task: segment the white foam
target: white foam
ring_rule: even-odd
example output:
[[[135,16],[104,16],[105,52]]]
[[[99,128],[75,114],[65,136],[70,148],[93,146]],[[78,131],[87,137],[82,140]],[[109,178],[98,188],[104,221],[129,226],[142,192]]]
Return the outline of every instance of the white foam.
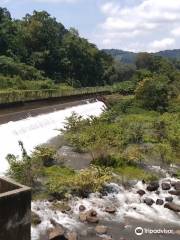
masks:
[[[109,184],[112,189],[113,186],[114,191],[106,196],[101,197],[99,193],[95,193],[91,194],[88,198],[80,199],[82,198],[75,198],[69,203],[72,209],[71,214],[64,214],[60,212],[51,210],[51,203],[41,201],[33,202],[32,206],[33,210],[38,213],[42,220],[42,223],[36,228],[32,228],[32,232],[33,240],[37,240],[40,232],[44,232],[47,228],[51,227],[50,222],[51,217],[64,226],[70,229],[78,229],[82,228],[82,224],[79,220],[79,206],[84,205],[87,210],[93,209],[97,211],[99,218],[108,221],[125,222],[127,217],[147,222],[162,223],[174,224],[176,226],[180,226],[180,213],[176,213],[162,206],[154,204],[150,207],[143,203],[143,199],[147,197],[151,198],[155,201],[159,198],[165,200],[165,197],[169,196],[168,191],[162,190],[161,187],[159,189],[160,193],[159,195],[154,192],[148,192],[146,189],[147,185],[139,181],[134,187],[128,190],[124,189],[123,187],[113,183]],[[104,209],[108,206],[115,206],[117,210],[115,215],[106,213]],[[146,194],[142,198],[137,194],[137,190],[141,190],[146,190]],[[173,202],[179,205],[180,203],[178,196],[173,196]],[[171,179],[162,179],[160,182],[160,186],[162,181],[178,181],[178,179]]]
[[[5,124],[0,125],[0,174],[6,171],[8,167],[8,164],[5,158],[6,158],[7,154],[21,155],[19,144],[18,146],[18,141],[22,141],[26,150],[29,154],[33,150],[36,145],[42,144],[46,142],[52,138],[58,135],[59,133],[58,129],[62,129],[64,125],[65,119],[70,116],[72,112],[76,112],[77,114],[82,115],[85,119],[89,116],[99,116],[102,112],[105,105],[99,101],[95,102],[77,106],[54,112],[33,117],[29,117],[29,118],[14,122],[9,122]]]

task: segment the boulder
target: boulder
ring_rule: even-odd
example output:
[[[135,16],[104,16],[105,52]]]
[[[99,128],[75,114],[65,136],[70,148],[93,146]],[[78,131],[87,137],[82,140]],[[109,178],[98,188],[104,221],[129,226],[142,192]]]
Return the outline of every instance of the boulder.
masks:
[[[159,187],[159,183],[157,182],[152,182],[147,186],[147,190],[151,192],[153,191],[157,191]]]
[[[115,207],[106,207],[105,209],[105,213],[106,212],[110,214],[113,214],[117,211]]]
[[[82,212],[86,210],[86,207],[84,205],[80,205],[79,207],[79,211]]]
[[[169,209],[170,210],[171,210],[175,212],[180,212],[180,205],[179,205],[172,203],[166,203],[164,206],[164,207]]]
[[[170,197],[166,197],[165,200],[165,201],[169,202],[172,202],[173,201],[173,197],[169,196]]]
[[[174,187],[176,182],[175,181],[171,181],[171,186]]]
[[[65,233],[63,228],[57,227],[54,228],[54,229],[49,232],[49,240],[66,240],[68,239],[64,236],[64,232]]]
[[[163,205],[164,203],[165,202],[161,199],[157,199],[156,201],[156,205]]]
[[[170,190],[171,186],[169,183],[164,182],[161,184],[162,190]]]
[[[67,234],[67,239],[70,240],[78,240],[78,236],[77,232],[73,231],[69,232]]]
[[[41,223],[41,219],[39,215],[36,213],[32,211],[31,214],[31,221],[32,225],[39,225]]]
[[[87,219],[87,214],[85,213],[80,213],[79,218],[81,222],[85,222]]]
[[[154,204],[154,200],[150,198],[145,198],[144,200],[144,204],[145,202],[148,206],[152,206]]]
[[[97,212],[96,211],[92,209],[93,210],[89,210],[86,214],[86,218],[87,222],[92,223],[98,223],[99,222],[99,218],[97,216]]]
[[[138,194],[141,196],[142,196],[147,193],[143,190],[138,190],[137,193]]]
[[[107,233],[108,229],[108,227],[101,225],[97,225],[99,226],[96,226],[95,230],[97,234],[98,234],[102,235]]]
[[[175,190],[178,190],[179,192],[180,188],[180,181],[176,182],[174,186]]]
[[[173,195],[180,196],[180,190],[173,190],[169,191],[169,194]]]

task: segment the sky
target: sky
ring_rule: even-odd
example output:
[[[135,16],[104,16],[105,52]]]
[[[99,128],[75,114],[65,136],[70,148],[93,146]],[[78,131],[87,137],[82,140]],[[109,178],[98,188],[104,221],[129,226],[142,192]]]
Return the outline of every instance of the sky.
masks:
[[[35,10],[44,10],[48,12],[59,21],[67,28],[74,27],[78,30],[81,36],[96,44],[100,48],[114,48],[138,52],[141,51],[155,52],[168,49],[175,49],[180,48],[180,0],[0,0],[0,6],[8,8],[11,13],[13,18],[22,18],[27,13],[31,13]]]

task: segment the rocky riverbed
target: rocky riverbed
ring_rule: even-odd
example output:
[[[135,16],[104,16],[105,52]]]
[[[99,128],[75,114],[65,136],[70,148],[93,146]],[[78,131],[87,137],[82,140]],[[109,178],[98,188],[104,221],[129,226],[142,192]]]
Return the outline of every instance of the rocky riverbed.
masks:
[[[141,227],[145,233],[141,237],[141,239],[159,239],[176,240],[180,238],[180,182],[178,179],[167,176],[159,181],[147,184],[143,181],[131,181],[128,185],[124,186],[113,183],[110,184],[105,187],[103,192],[91,194],[88,198],[74,198],[70,195],[68,200],[65,204],[52,198],[47,201],[37,201],[32,203],[32,211],[36,213],[39,217],[39,221],[37,225],[32,228],[32,240],[45,239],[53,239],[57,235],[58,239],[67,239],[71,240],[82,239],[92,240],[109,239],[117,240],[124,239],[139,239],[139,236],[135,234],[136,227]],[[154,229],[156,233],[150,233]]]

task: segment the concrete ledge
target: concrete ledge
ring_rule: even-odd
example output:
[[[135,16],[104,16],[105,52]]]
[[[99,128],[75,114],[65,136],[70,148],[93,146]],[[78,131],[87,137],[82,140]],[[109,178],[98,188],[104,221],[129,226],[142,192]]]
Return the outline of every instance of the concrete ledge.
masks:
[[[17,183],[12,180],[3,178],[0,178],[0,240],[29,240],[31,239],[30,235],[31,225],[31,189],[27,187]]]

